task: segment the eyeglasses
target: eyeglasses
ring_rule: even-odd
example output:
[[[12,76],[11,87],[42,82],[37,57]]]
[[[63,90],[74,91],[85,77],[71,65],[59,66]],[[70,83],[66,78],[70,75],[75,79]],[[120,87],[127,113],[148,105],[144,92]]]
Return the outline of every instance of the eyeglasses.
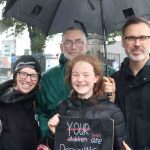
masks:
[[[143,36],[137,36],[139,37],[133,36],[129,36],[123,37],[128,43],[129,44],[134,44],[135,43],[137,39],[142,43],[146,42],[149,38],[150,40],[150,36],[146,36],[142,35]]]
[[[33,81],[37,81],[39,77],[38,78],[38,74],[29,74],[25,72],[18,72],[19,76],[21,79],[25,79],[29,76],[31,77],[29,78]]]
[[[75,42],[68,40],[64,42],[63,45],[67,48],[71,48],[73,45],[74,44],[78,47],[82,47],[83,46],[85,42],[81,40],[76,40]]]

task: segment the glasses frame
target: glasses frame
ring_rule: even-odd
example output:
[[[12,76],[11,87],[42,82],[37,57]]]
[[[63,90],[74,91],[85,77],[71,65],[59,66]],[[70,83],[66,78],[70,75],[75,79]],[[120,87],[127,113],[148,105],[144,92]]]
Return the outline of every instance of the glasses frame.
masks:
[[[69,48],[71,48],[73,45],[74,44],[78,47],[82,47],[85,43],[85,41],[81,40],[77,40],[73,42],[74,41],[68,40],[67,40],[63,42],[64,47]],[[67,44],[68,44],[68,45],[67,46]],[[69,46],[69,44],[70,44],[70,45]]]
[[[39,75],[37,74],[28,74],[27,72],[19,71],[18,73],[20,78],[25,80],[26,79],[27,79],[29,75],[31,77],[29,78],[33,81],[38,81],[39,77]],[[36,77],[37,75],[37,79]]]
[[[149,38],[150,40],[150,36],[143,35],[139,36],[135,37],[137,36],[126,36],[122,38],[124,39],[130,44],[134,44],[135,43],[137,39],[141,42],[139,43],[143,43],[146,42]]]

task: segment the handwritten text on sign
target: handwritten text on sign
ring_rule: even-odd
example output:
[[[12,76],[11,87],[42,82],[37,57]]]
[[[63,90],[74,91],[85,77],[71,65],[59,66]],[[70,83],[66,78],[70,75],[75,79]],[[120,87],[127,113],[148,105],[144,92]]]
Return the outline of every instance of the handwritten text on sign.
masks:
[[[107,148],[107,150],[112,149],[112,145],[113,129],[113,124],[112,120],[107,120],[89,119],[69,118],[65,117],[61,117],[60,120],[60,122],[56,131],[55,142],[55,150],[102,150]]]
[[[85,123],[71,122],[70,125],[68,121],[67,123],[68,137],[67,141],[78,142],[88,142],[88,138],[90,134],[91,129],[89,124],[87,123]],[[99,133],[97,134],[92,134],[91,137],[92,137],[90,141],[92,143],[96,143],[101,144],[102,142],[101,134]]]

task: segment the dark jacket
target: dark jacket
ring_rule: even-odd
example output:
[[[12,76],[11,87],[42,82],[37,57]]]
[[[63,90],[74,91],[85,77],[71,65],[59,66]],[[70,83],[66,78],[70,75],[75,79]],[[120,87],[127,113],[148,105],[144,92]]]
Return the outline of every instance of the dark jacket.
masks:
[[[49,132],[47,124],[48,120],[56,113],[57,107],[60,102],[68,98],[69,95],[71,90],[65,81],[65,76],[66,72],[67,60],[64,56],[63,53],[60,57],[59,62],[60,63],[59,65],[48,70],[43,74],[41,79],[40,82],[40,88],[38,92],[37,91],[38,107],[37,112],[40,124],[41,134],[41,142],[44,143],[45,143],[47,137]],[[109,73],[112,74],[116,71],[113,68],[109,67]],[[104,71],[107,65],[103,65]],[[105,70],[104,73],[106,72]]]
[[[92,119],[113,119],[114,121],[114,150],[123,150],[122,140],[123,142],[123,140],[127,142],[127,136],[126,127],[123,114],[118,106],[106,99],[100,100],[102,99],[95,99],[95,100],[94,104],[91,100],[87,99],[85,100],[69,98],[67,101],[63,101],[60,105],[58,109],[58,113],[63,116],[73,117],[77,118]]]
[[[127,123],[127,127],[129,134],[130,139],[132,148],[135,150],[150,150],[150,136],[149,132],[150,128],[150,59],[135,77],[129,68],[129,64],[128,59],[127,57],[122,64],[121,67],[120,71],[117,72],[114,76],[116,83],[116,103],[118,104],[125,115],[125,118]]]
[[[37,149],[38,139],[38,125],[36,120],[35,119],[33,102],[35,99],[35,92],[31,92],[28,94],[23,94],[13,89],[13,81],[11,80],[12,81],[7,81],[0,85],[0,119],[2,123],[2,128],[0,136],[0,150],[35,150]]]

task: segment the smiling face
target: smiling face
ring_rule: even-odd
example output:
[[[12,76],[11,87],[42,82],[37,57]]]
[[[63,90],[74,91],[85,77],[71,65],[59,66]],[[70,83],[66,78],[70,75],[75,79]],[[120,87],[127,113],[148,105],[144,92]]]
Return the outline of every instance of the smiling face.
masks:
[[[94,83],[95,84],[97,82],[98,78],[97,76],[96,78],[93,67],[90,63],[83,61],[79,61],[75,63],[72,69],[71,80],[72,86],[74,90],[78,93],[78,97],[83,99],[87,99],[91,97],[93,94]]]
[[[142,40],[138,39],[138,38],[133,41],[132,42],[128,40],[123,38],[122,40],[122,44],[125,49],[126,53],[128,56],[130,60],[130,61],[135,62],[145,62],[147,61],[149,57],[150,47],[150,40],[149,38]],[[135,24],[130,24],[130,25],[126,27],[124,34],[124,37],[135,37],[150,36],[150,28],[144,23],[139,23]]]
[[[17,71],[16,80],[16,84],[15,89],[21,92],[21,93],[25,93],[26,94],[33,90],[36,86],[38,82],[38,76],[37,72],[33,69],[29,67],[25,67],[21,69],[20,69],[18,73]],[[31,79],[32,77],[33,79],[33,80]]]
[[[64,33],[62,41],[62,44],[60,45],[61,51],[68,60],[71,60],[81,54],[85,54],[87,50],[87,41],[85,36],[84,33],[77,29],[72,29],[74,30],[69,30]]]

